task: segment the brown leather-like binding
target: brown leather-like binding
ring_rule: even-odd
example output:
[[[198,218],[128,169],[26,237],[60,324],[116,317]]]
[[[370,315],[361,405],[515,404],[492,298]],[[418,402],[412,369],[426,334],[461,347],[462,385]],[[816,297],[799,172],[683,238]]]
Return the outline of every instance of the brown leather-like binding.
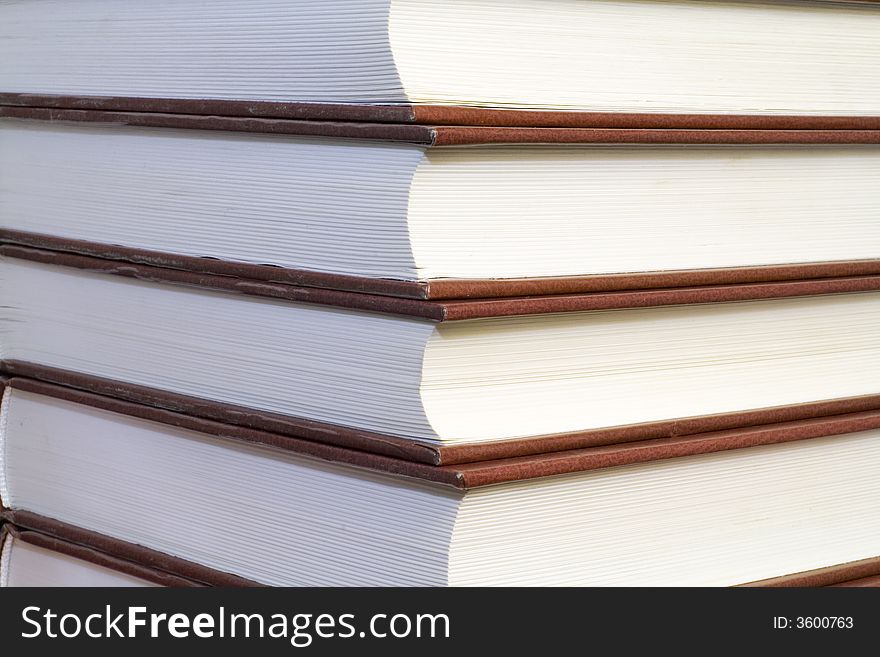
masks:
[[[475,463],[493,460],[526,457],[536,454],[548,454],[587,448],[615,446],[654,440],[674,439],[702,434],[752,429],[768,425],[779,426],[783,423],[796,422],[818,418],[869,412],[880,410],[880,394],[767,408],[621,426],[585,431],[495,442],[452,445],[437,448],[441,464]]]
[[[759,581],[744,585],[748,587],[814,587],[837,586],[858,586],[857,581],[864,579],[877,579],[880,575],[880,556],[857,561]]]
[[[852,433],[880,428],[880,410],[865,412],[694,434],[654,439],[633,440],[633,442],[484,462],[470,462],[447,467],[457,469],[462,488],[474,488],[505,482],[601,469],[710,453]]]
[[[433,299],[505,298],[523,296],[538,296],[706,286],[758,283],[875,275],[880,273],[880,260],[867,260],[786,264],[690,270],[676,270],[649,272],[511,279],[432,279],[424,283],[425,291],[424,298]]]
[[[224,261],[212,258],[184,256],[155,251],[50,236],[0,228],[0,242],[111,260],[117,260],[156,267],[288,285],[416,299],[426,299],[428,295],[428,284],[412,281],[381,279],[292,269],[275,266]],[[880,260],[861,263],[840,263],[829,271],[842,272],[829,275],[880,274]]]
[[[226,261],[213,258],[187,256],[5,229],[0,229],[0,242],[171,269],[305,287],[312,287],[423,300],[443,300],[542,296],[604,292],[804,280],[824,278],[855,277],[880,274],[880,259],[870,260],[826,262],[634,273],[507,279],[434,279],[426,281],[405,281],[316,272],[274,266]]]
[[[545,128],[434,126],[432,146],[441,147],[500,144],[667,144],[690,145],[756,145],[789,144],[880,144],[880,130],[753,130],[749,129],[715,130],[598,128]]]
[[[15,540],[79,559],[165,587],[174,587],[179,588],[205,586],[203,584],[166,572],[124,559],[84,546],[65,541],[56,537],[29,530],[20,530],[13,525],[8,524],[3,526],[11,537]]]
[[[417,105],[411,107],[414,123],[438,125],[520,127],[533,128],[544,127],[567,128],[623,128],[661,130],[680,129],[725,130],[880,130],[880,116],[820,116],[721,114],[642,113],[628,112],[599,112],[501,109],[463,106]]]
[[[84,110],[67,110],[12,106],[0,106],[0,118],[34,120],[49,122],[83,122],[122,125],[126,126],[247,132],[270,134],[312,136],[404,142],[429,146],[435,142],[435,131],[429,127],[409,124],[367,123],[295,120],[237,116],[230,116]]]
[[[116,539],[27,511],[3,509],[0,513],[7,521],[23,529],[42,534],[39,538],[30,535],[28,542],[52,549],[65,543],[72,544],[71,551],[77,546],[84,549],[78,554],[71,554],[80,558],[93,557],[98,553],[143,568],[143,572],[154,571],[185,580],[190,584],[226,587],[260,586],[253,581],[213,569],[141,546]],[[23,537],[29,532],[21,532]],[[183,584],[168,584],[178,586]]]
[[[239,100],[150,98],[14,93],[0,93],[0,105],[34,108],[135,112],[144,113],[186,114],[316,121],[417,124],[413,108],[407,105],[383,105],[281,102]],[[820,118],[823,127],[840,126],[872,129],[873,124],[860,117],[841,122],[826,123]]]
[[[868,276],[728,285],[591,293],[576,295],[563,295],[433,302],[443,306],[441,321],[450,321],[553,313],[642,308],[688,304],[723,303],[729,302],[857,292],[875,291],[880,289],[880,276]]]
[[[301,286],[180,270],[135,263],[97,258],[70,253],[44,250],[8,244],[0,244],[0,255],[47,264],[74,268],[98,273],[122,276],[146,281],[206,288],[254,296],[259,296],[306,303],[314,303],[363,310],[418,317],[436,321],[443,320],[444,308],[442,303],[422,300]]]
[[[167,398],[151,399],[143,394],[146,389],[133,389],[121,384],[115,388],[99,388],[90,393],[81,386],[67,387],[43,381],[15,378],[9,380],[8,387],[220,437],[267,446],[339,463],[344,463],[382,472],[427,480],[459,487],[460,482],[454,470],[441,469],[421,462],[434,458],[434,452],[428,446],[402,439],[341,429],[340,433],[333,432],[328,425],[328,430],[322,433],[316,423],[311,428],[307,422],[300,427],[293,423],[267,431],[267,424],[257,412],[238,417],[251,426],[244,426],[241,422],[232,424],[208,418],[199,406],[193,407],[188,399],[169,395]],[[236,408],[229,416],[239,415]],[[286,432],[278,433],[277,428],[285,428]],[[77,383],[83,381],[74,379],[70,383]]]
[[[186,414],[184,407],[174,411],[131,402],[132,396],[122,387],[116,389],[116,394],[123,393],[123,400],[36,381],[15,378],[8,383],[9,387],[224,438],[258,444],[394,475],[411,477],[464,489],[535,478],[701,454],[829,436],[880,428],[880,409],[852,413],[686,435],[651,438],[649,433],[631,436],[631,442],[475,462],[440,465],[429,465],[404,458],[375,454],[383,445],[365,445],[374,449],[374,453],[307,439],[291,437],[211,420]],[[442,461],[446,456],[438,449],[435,460]],[[541,450],[541,444],[537,441],[532,450]],[[424,453],[413,451],[419,457]]]
[[[314,303],[384,313],[417,317],[439,322],[523,315],[651,307],[686,304],[715,303],[880,290],[880,275],[875,275],[727,285],[709,285],[692,287],[502,298],[446,300],[414,299],[301,286],[187,271],[8,244],[0,244],[0,255],[52,265],[76,268],[97,273],[117,275],[151,282],[184,285],[307,303]]]
[[[880,575],[875,575],[877,576],[868,577],[839,583],[840,584],[830,585],[835,588],[880,588]]]
[[[150,127],[232,131],[394,141],[439,147],[498,144],[817,144],[880,144],[880,129],[839,130],[779,129],[682,129],[532,127],[462,126],[340,122],[210,115],[107,111],[86,109],[57,109],[5,105],[0,107],[0,117],[46,121],[85,122]]]
[[[176,99],[10,93],[0,93],[0,104],[5,105],[43,108],[193,114],[322,121],[342,121],[388,123],[407,123],[466,126],[582,128],[693,129],[839,130],[880,130],[880,116],[826,116],[641,113],[502,109],[462,106],[424,105],[377,105],[334,103],[310,103],[207,99]]]

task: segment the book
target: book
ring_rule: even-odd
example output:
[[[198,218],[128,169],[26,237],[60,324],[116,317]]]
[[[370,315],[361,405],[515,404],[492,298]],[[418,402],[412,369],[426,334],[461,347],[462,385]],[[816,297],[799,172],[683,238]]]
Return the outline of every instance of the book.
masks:
[[[194,113],[263,112],[289,115],[291,103],[306,104],[295,111],[299,117],[345,119],[387,116],[425,122],[438,115],[461,124],[461,115],[447,108],[489,108],[516,112],[509,122],[562,121],[601,121],[620,111],[644,120],[701,113],[709,125],[736,114],[776,117],[868,117],[880,115],[880,79],[875,63],[880,11],[872,3],[828,2],[757,2],[510,0],[505,2],[400,0],[261,0],[244,5],[218,0],[184,4],[167,0],[137,2],[17,0],[0,3],[0,90],[10,95],[27,94],[32,105],[43,95],[108,99],[104,107],[131,107],[130,99],[148,99],[147,107],[171,107]],[[587,114],[579,117],[553,118],[553,111]]]
[[[134,562],[88,547],[65,541],[53,536],[4,524],[0,530],[0,547],[2,554],[0,561],[0,587],[145,587],[160,586],[189,587],[197,584],[182,577],[161,571],[141,563]]]
[[[166,573],[190,564],[262,585],[739,585],[832,567],[838,581],[877,575],[877,476],[880,465],[880,413],[846,415],[690,438],[710,451],[686,455],[662,448],[670,443],[634,444],[617,451],[654,453],[641,462],[614,457],[601,448],[547,457],[455,466],[428,466],[305,441],[295,441],[43,383],[13,379],[4,391],[0,449],[4,514],[8,520],[86,545],[134,546],[171,557],[161,562]],[[777,584],[835,583],[827,570]],[[497,478],[468,479],[474,468]],[[567,458],[571,471],[554,470],[552,465]],[[768,432],[781,442],[760,444]]]
[[[478,446],[477,452],[512,455],[643,437],[654,428],[674,433],[683,421],[737,425],[777,419],[790,410],[805,415],[877,408],[880,342],[877,276],[797,282],[590,295],[562,295],[514,300],[435,302],[315,290],[203,275],[11,246],[0,247],[0,278],[6,291],[0,317],[0,340],[6,373],[27,374],[32,367],[103,380],[103,385],[137,388],[147,397],[160,392],[218,404],[237,422],[254,425],[286,417],[294,429],[315,438],[394,452],[402,448],[422,459],[439,459],[439,446]]]
[[[196,271],[295,284],[419,298],[499,297],[880,274],[880,228],[874,218],[880,198],[876,183],[880,170],[880,130],[853,131],[505,129],[333,123],[135,113],[89,112],[0,107],[0,174],[6,183],[0,195],[0,240]],[[438,138],[458,145],[436,148]],[[505,140],[549,143],[484,143]]]
[[[39,531],[7,524],[0,526],[0,540],[8,532],[27,542],[29,546],[45,546],[61,555],[72,555],[83,561],[116,567],[123,574],[133,571],[148,585],[153,584],[178,587],[205,586],[216,586],[242,588],[262,586],[255,581],[238,578],[165,554],[90,531],[30,512],[15,512],[9,509],[0,509],[0,518],[13,518]],[[752,582],[740,586],[747,587],[823,587],[872,588],[880,586],[880,556]],[[198,574],[199,582],[173,573]],[[143,563],[153,564],[156,568],[144,568]],[[58,585],[58,578],[54,578],[52,585]],[[90,546],[101,546],[99,550]],[[62,573],[67,580],[67,573]]]

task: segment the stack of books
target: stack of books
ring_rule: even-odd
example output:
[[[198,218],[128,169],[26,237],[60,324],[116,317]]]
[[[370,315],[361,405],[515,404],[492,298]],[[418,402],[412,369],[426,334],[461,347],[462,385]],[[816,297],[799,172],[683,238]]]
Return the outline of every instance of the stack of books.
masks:
[[[420,0],[140,0],[13,0],[0,3],[0,345],[4,389],[0,427],[0,493],[5,524],[0,579],[4,585],[661,585],[873,585],[880,580],[880,71],[880,7],[855,3],[542,0],[431,2]]]

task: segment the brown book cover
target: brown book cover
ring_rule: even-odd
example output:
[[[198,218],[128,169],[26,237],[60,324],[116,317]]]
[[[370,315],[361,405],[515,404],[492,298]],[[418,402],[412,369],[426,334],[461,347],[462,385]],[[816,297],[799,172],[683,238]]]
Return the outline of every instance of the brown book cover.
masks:
[[[880,588],[880,575],[876,575],[868,577],[846,581],[834,584],[829,586],[837,588]]]
[[[545,128],[603,128],[732,130],[753,129],[776,130],[880,130],[880,116],[826,116],[723,114],[696,114],[528,110],[439,105],[392,105],[278,102],[243,100],[150,98],[10,93],[0,93],[0,105],[54,109],[65,109],[255,117],[294,120],[411,124],[423,124],[443,126],[479,126]]]
[[[210,586],[254,586],[253,582],[140,546],[115,539],[28,512],[18,512],[8,509],[0,509],[0,518],[7,521],[0,529],[0,546],[7,534],[22,542],[73,557],[166,587],[184,588]]]
[[[768,421],[764,424],[729,429],[694,431],[688,434],[635,431],[623,441],[582,441],[591,446],[577,448],[574,440],[568,445],[544,445],[545,438],[472,446],[436,447],[404,439],[353,432],[341,436],[294,430],[284,433],[250,427],[218,421],[196,413],[184,403],[163,405],[156,400],[136,395],[123,383],[92,391],[35,380],[14,377],[7,383],[8,387],[211,435],[268,446],[334,462],[366,468],[389,474],[416,478],[465,490],[501,483],[694,455],[850,433],[880,428],[880,404],[867,411],[844,413],[842,404],[836,414],[805,419]],[[783,409],[777,415],[784,418],[786,414]]]
[[[0,242],[150,266],[278,284],[431,301],[451,301],[465,299],[500,299],[514,297],[548,296],[711,286],[803,281],[828,278],[846,278],[880,275],[880,259],[686,270],[676,270],[636,273],[506,279],[435,279],[424,281],[406,281],[317,272],[273,266],[241,263],[62,238],[16,230],[0,229]]]
[[[880,274],[865,274],[857,267],[843,276],[760,282],[561,294],[533,294],[525,296],[480,298],[473,295],[477,290],[461,289],[459,298],[449,299],[408,298],[394,293],[407,283],[377,280],[369,291],[362,287],[356,291],[275,282],[241,277],[247,271],[225,270],[221,273],[211,274],[165,266],[95,257],[67,251],[62,240],[55,240],[52,245],[63,250],[50,250],[12,244],[0,244],[0,255],[41,263],[75,268],[96,273],[123,276],[153,282],[201,287],[236,293],[423,318],[439,322],[552,313],[651,307],[687,304],[715,303],[880,290]]]
[[[207,113],[181,113],[79,109],[62,109],[0,104],[0,117],[30,120],[103,123],[147,127],[179,128],[368,139],[413,143],[433,147],[482,145],[489,144],[880,144],[880,119],[871,119],[867,128],[861,122],[858,128],[836,129],[803,128],[790,121],[783,127],[759,127],[741,122],[734,128],[669,127],[663,128],[633,127],[564,127],[506,126],[483,123],[478,125],[440,124],[423,121],[416,123],[384,123],[348,120],[308,120],[285,118],[265,118],[246,115],[239,116]]]

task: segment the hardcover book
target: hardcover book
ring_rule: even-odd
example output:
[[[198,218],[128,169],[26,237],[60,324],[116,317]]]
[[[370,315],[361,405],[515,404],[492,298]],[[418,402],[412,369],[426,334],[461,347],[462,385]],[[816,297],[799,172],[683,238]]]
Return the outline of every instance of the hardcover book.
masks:
[[[0,4],[0,87],[8,102],[62,106],[185,111],[196,114],[264,115],[315,119],[509,124],[596,125],[623,120],[648,126],[741,127],[740,115],[769,119],[765,125],[876,126],[880,108],[880,74],[877,67],[880,9],[873,3],[806,1],[727,2],[631,0],[530,0],[433,2],[426,0],[259,0],[250,2],[155,0],[132,2],[100,0],[6,0]]]
[[[0,221],[0,240],[207,273],[416,298],[479,298],[789,280],[880,273],[880,224],[874,220],[880,204],[880,131],[855,131],[507,129],[328,123],[136,113],[45,110],[9,107],[0,109]]]
[[[874,412],[627,446],[616,450],[597,448],[548,457],[445,467],[429,466],[257,432],[36,382],[13,380],[5,389],[0,444],[3,500],[8,520],[84,544],[101,544],[131,556],[146,553],[165,569],[203,582],[220,581],[197,568],[227,573],[227,582],[283,585],[738,585],[824,568],[811,585],[877,575],[880,462],[880,414]],[[777,584],[807,583],[803,575]]]

